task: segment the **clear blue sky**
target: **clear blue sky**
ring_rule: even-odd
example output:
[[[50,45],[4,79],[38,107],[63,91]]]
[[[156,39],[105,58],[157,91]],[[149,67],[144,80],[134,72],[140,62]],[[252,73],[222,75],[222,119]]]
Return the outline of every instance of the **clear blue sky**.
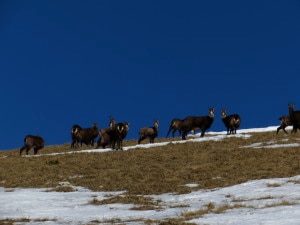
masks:
[[[215,120],[210,130],[215,131],[225,130],[220,115],[221,108],[226,108],[229,113],[239,113],[242,118],[241,128],[262,127],[279,124],[278,117],[288,113],[287,106],[289,102],[295,103],[295,109],[300,109],[299,93],[300,75],[300,2],[295,0],[279,1],[195,1],[86,1],[37,0],[20,1],[9,0],[0,2],[0,68],[1,80],[0,85],[1,109],[0,150],[21,148],[25,134],[38,134],[44,137],[47,145],[60,144],[70,142],[70,128],[75,123],[88,128],[94,121],[101,127],[107,127],[111,115],[118,121],[129,121],[131,125],[127,139],[137,139],[139,127],[151,126],[154,119],[160,119],[160,137],[165,137],[172,117],[183,118],[190,115],[207,115],[209,107],[214,106],[216,110]]]

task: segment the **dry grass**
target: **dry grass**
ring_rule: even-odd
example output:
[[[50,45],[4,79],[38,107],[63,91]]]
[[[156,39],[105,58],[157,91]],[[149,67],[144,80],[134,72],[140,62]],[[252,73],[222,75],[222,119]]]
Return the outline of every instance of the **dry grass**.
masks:
[[[47,218],[41,219],[35,219],[31,220],[33,219],[23,218],[19,218],[21,219],[10,219],[0,220],[0,224],[11,225],[19,224],[30,223],[38,223],[47,222],[51,221],[54,222],[57,220],[55,219],[51,219]]]
[[[97,205],[110,204],[118,203],[127,204],[134,204],[134,207],[131,208],[131,210],[157,210],[161,209],[161,206],[160,206],[158,201],[152,201],[154,200],[149,197],[145,197],[140,195],[126,195],[120,196],[113,196],[104,200],[97,200],[95,197],[89,204]]]
[[[288,206],[295,205],[295,203],[293,202],[288,201],[284,200],[283,201],[276,203],[266,205],[266,207],[270,207],[268,208],[272,207],[283,206]]]
[[[250,180],[257,179],[294,176],[300,174],[300,152],[298,147],[282,148],[259,148],[243,147],[256,143],[260,143],[264,146],[274,143],[293,143],[298,142],[297,136],[280,134],[276,135],[274,131],[264,133],[253,133],[251,138],[247,139],[231,137],[218,142],[210,141],[176,144],[169,144],[165,146],[146,149],[134,149],[126,151],[112,151],[100,153],[76,153],[47,155],[51,153],[57,153],[70,152],[70,143],[60,146],[48,146],[39,152],[41,155],[37,157],[20,157],[17,149],[0,152],[0,178],[1,186],[9,188],[19,187],[50,188],[55,191],[74,191],[68,187],[58,187],[59,182],[68,182],[75,186],[82,186],[97,191],[125,191],[130,196],[137,195],[158,194],[170,192],[175,193],[187,193],[193,190],[223,187],[241,183]],[[135,145],[137,140],[130,140],[124,142],[125,146]],[[186,187],[187,183],[199,184],[199,187]],[[147,206],[145,199],[140,198],[140,205]],[[131,202],[136,203],[138,198],[131,198]],[[157,139],[158,142],[172,139]],[[281,139],[289,139],[284,141]]]
[[[267,187],[279,187],[283,185],[279,183],[278,183],[269,183],[268,182]]]

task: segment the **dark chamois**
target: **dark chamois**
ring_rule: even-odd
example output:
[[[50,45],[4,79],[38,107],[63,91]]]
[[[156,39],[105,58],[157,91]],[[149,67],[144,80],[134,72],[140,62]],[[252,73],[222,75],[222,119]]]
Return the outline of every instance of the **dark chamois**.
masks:
[[[292,104],[290,104],[288,105],[290,120],[293,127],[292,133],[295,133],[296,135],[297,129],[300,129],[300,112],[299,110],[295,111],[294,109],[294,105]]]
[[[76,124],[72,126],[71,131],[71,137],[72,139],[71,148],[76,148],[78,145],[78,139],[76,135],[79,131],[80,129],[81,131],[82,127]]]
[[[185,120],[181,119],[175,118],[171,121],[169,128],[168,133],[167,132],[166,138],[168,137],[170,132],[173,131],[172,134],[172,135],[174,139],[174,135],[176,131],[178,131],[180,136],[182,135],[181,130],[183,130],[183,121]],[[195,127],[194,130],[189,131],[193,134],[195,134],[196,129],[197,130],[201,130],[200,129],[199,127]]]
[[[82,147],[82,143],[85,143],[83,144],[94,146],[95,139],[96,139],[99,133],[98,132],[98,128],[97,123],[93,123],[93,126],[89,128],[81,128],[80,130],[80,126],[74,128],[75,124],[72,128],[71,131],[72,142],[71,147],[74,147],[74,145],[80,142]]]
[[[188,132],[200,129],[201,131],[201,137],[203,137],[205,133],[206,130],[210,128],[214,120],[214,108],[209,108],[209,112],[208,116],[190,116],[185,118],[183,122],[181,130],[182,134],[182,140],[185,140]]]
[[[113,131],[114,135],[113,136],[112,149],[121,150],[123,150],[123,140],[127,135],[129,128],[129,122],[125,122],[123,123],[117,123],[115,129]]]
[[[39,152],[37,151],[43,148],[45,143],[43,138],[39,136],[30,135],[26,135],[24,139],[24,144],[22,148],[20,148],[20,155],[22,155],[23,150],[27,149],[26,150],[26,155],[28,155],[29,150],[32,148],[34,148],[34,155],[35,155]]]
[[[99,138],[97,143],[97,147],[95,148],[99,148],[101,146],[103,148],[104,148],[108,145],[111,145],[114,140],[115,131],[114,133],[114,131],[117,123],[116,122],[111,116],[110,118],[109,127],[100,129],[99,134]]]
[[[280,121],[280,125],[277,129],[277,135],[278,133],[281,129],[283,129],[283,130],[287,135],[287,130],[286,132],[285,128],[292,125],[290,118],[290,116],[286,115],[285,116],[281,116],[279,119]],[[293,133],[293,129],[292,132],[290,133]]]
[[[145,138],[149,138],[149,143],[154,143],[154,139],[158,136],[158,130],[159,122],[158,120],[154,120],[154,122],[153,127],[145,127],[140,129],[139,131],[139,135],[138,144],[140,144],[142,140],[147,139]]]
[[[166,138],[168,137],[170,132],[173,131],[172,134],[172,135],[174,139],[174,135],[176,131],[180,131],[179,132],[181,136],[181,133],[183,121],[182,119],[175,118],[173,119],[172,120],[170,124],[168,132],[166,136]]]
[[[227,129],[227,135],[232,134],[236,134],[236,131],[239,127],[241,123],[241,119],[239,115],[237,114],[235,114],[227,115],[227,111],[224,109],[222,110],[221,111],[221,117],[223,122]]]

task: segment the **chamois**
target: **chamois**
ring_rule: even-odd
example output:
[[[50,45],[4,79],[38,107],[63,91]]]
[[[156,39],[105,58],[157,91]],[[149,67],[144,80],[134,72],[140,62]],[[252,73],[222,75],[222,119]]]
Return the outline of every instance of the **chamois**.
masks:
[[[76,143],[78,143],[78,139],[76,135],[78,132],[78,131],[82,129],[82,127],[76,124],[72,126],[71,131],[71,137],[72,139],[71,148],[76,148],[78,144]]]
[[[288,105],[290,120],[293,127],[292,133],[296,133],[298,128],[299,130],[300,128],[300,112],[299,110],[295,111],[294,109],[294,105],[292,104],[290,104]]]
[[[74,125],[71,130],[71,136],[73,140],[71,147],[80,142],[82,147],[82,143],[85,143],[83,144],[94,146],[95,139],[97,138],[98,134],[98,128],[97,123],[93,123],[93,126],[89,128],[80,128],[80,126],[77,127]]]
[[[153,125],[155,126],[151,127],[145,127],[140,129],[139,131],[139,135],[138,144],[140,144],[142,140],[147,139],[145,138],[149,138],[149,143],[154,143],[154,139],[156,138],[158,134],[158,130],[159,122],[158,120],[154,120],[154,124]]]
[[[172,135],[174,139],[174,135],[176,131],[178,131],[180,136],[181,136],[181,131],[183,127],[183,119],[174,118],[171,122],[169,127],[168,134],[167,132],[166,139],[169,135],[169,134],[173,129]],[[195,127],[194,130],[191,130],[192,135],[193,134],[195,134],[195,131],[200,129],[201,128]]]
[[[281,129],[283,129],[283,130],[287,135],[287,130],[286,132],[285,128],[292,125],[290,118],[290,116],[286,115],[285,116],[281,116],[279,119],[280,121],[280,125],[277,129],[277,135],[278,133]],[[291,133],[293,133],[294,130],[293,129]]]
[[[28,155],[29,150],[32,148],[34,148],[34,155],[35,155],[39,152],[37,151],[43,148],[45,143],[43,138],[39,136],[30,135],[26,135],[24,139],[24,143],[23,147],[20,148],[20,155],[22,155],[23,150],[27,149],[26,150],[26,155]]]
[[[201,130],[201,137],[203,137],[205,133],[206,130],[210,128],[214,120],[214,108],[209,108],[209,112],[208,116],[189,116],[184,119],[181,129],[182,135],[182,140],[185,140],[188,132],[199,129]]]
[[[227,135],[232,134],[236,134],[236,131],[239,127],[241,123],[241,119],[239,115],[237,114],[235,114],[227,115],[227,111],[224,109],[222,110],[221,111],[221,117],[223,122],[227,129]]]
[[[176,131],[180,131],[179,132],[181,136],[181,132],[183,121],[182,119],[175,118],[173,119],[172,120],[170,124],[168,132],[166,136],[166,138],[168,137],[170,132],[173,131],[172,134],[173,138]]]
[[[110,118],[109,127],[100,129],[99,134],[99,138],[97,142],[97,147],[95,148],[99,148],[101,146],[103,148],[104,148],[108,145],[112,144],[112,143],[114,139],[114,130],[116,126],[116,122],[111,116]]]
[[[129,122],[126,122],[122,123],[117,123],[116,126],[113,131],[113,136],[112,149],[121,150],[123,150],[123,140],[127,135],[129,128]]]

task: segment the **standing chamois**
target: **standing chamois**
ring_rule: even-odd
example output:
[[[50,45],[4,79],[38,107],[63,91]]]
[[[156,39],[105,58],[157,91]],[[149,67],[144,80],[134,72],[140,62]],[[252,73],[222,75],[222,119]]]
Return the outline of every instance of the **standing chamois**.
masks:
[[[129,122],[125,122],[123,123],[117,123],[115,128],[114,130],[114,134],[113,139],[112,148],[118,150],[123,150],[123,140],[127,135],[129,128]]]
[[[115,129],[117,124],[115,120],[111,117],[110,116],[109,127],[100,129],[99,134],[99,138],[97,143],[97,147],[95,148],[99,148],[100,146],[104,149],[107,145],[111,145],[115,138]]]
[[[155,126],[151,127],[145,127],[140,129],[139,131],[139,135],[138,144],[140,144],[142,140],[147,139],[145,138],[149,138],[149,143],[154,143],[154,139],[158,136],[158,130],[159,122],[158,120],[154,120],[154,124],[153,125]]]
[[[183,120],[181,119],[176,118],[172,119],[172,120],[169,127],[168,134],[167,132],[166,138],[168,137],[170,132],[173,131],[172,134],[172,135],[174,139],[174,135],[176,131],[179,131],[180,136],[181,134],[182,127],[183,125]]]
[[[34,148],[34,155],[35,155],[39,152],[37,151],[43,148],[45,143],[43,138],[39,136],[30,135],[26,135],[24,139],[24,143],[23,147],[20,148],[20,155],[22,155],[23,150],[27,149],[26,150],[26,155],[28,155],[29,150],[32,148]]]
[[[236,131],[239,127],[241,123],[241,119],[239,115],[237,114],[227,115],[227,111],[224,109],[222,110],[221,111],[221,117],[223,122],[227,129],[227,135],[232,134],[236,134]]]
[[[285,116],[281,116],[279,119],[280,121],[280,125],[277,129],[277,133],[276,134],[278,134],[278,132],[282,129],[287,135],[287,130],[286,132],[285,128],[292,125],[290,118],[290,116],[286,115]],[[292,130],[291,132],[292,134],[294,130]]]
[[[123,150],[123,140],[127,135],[129,128],[129,122],[120,123],[116,123],[116,122],[112,117],[110,120],[109,128],[102,128],[99,132],[100,137],[97,143],[97,148],[101,146],[103,148],[110,144],[112,148],[118,150],[118,149]]]
[[[181,129],[182,135],[182,140],[185,140],[188,132],[200,129],[201,131],[201,137],[204,137],[205,131],[210,128],[214,120],[214,113],[215,109],[213,108],[209,108],[209,112],[207,116],[190,116],[185,118],[182,125]]]
[[[80,129],[81,131],[82,127],[76,124],[72,126],[71,131],[71,137],[72,139],[71,148],[77,148],[78,146],[78,139],[76,135],[79,131]]]
[[[78,143],[80,142],[82,147],[82,143],[85,143],[83,144],[94,146],[95,139],[96,139],[99,133],[98,132],[98,128],[97,123],[93,123],[93,126],[88,128],[81,128],[81,127],[77,125],[73,125],[71,129],[71,134],[72,140],[71,147],[78,147]]]
[[[300,112],[299,110],[295,111],[294,109],[294,105],[292,104],[290,104],[288,105],[290,120],[293,127],[292,133],[296,134],[298,128],[299,130],[300,128]]]

